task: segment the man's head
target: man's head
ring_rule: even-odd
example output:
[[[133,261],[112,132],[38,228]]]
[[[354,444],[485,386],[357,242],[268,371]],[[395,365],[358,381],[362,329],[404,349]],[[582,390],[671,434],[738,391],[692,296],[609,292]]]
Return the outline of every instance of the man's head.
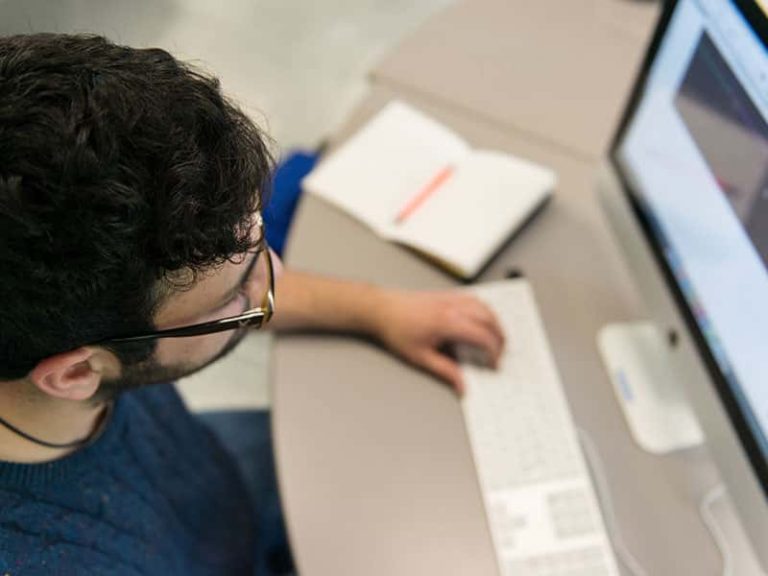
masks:
[[[93,397],[94,383],[113,389],[177,377],[211,361],[233,344],[231,332],[191,338],[98,346],[89,345],[109,338],[239,314],[244,302],[233,295],[253,252],[263,241],[261,228],[255,225],[272,163],[262,135],[247,117],[222,97],[217,81],[178,62],[163,50],[120,47],[98,37],[55,35],[0,37],[0,381],[28,378],[48,394],[76,400]]]

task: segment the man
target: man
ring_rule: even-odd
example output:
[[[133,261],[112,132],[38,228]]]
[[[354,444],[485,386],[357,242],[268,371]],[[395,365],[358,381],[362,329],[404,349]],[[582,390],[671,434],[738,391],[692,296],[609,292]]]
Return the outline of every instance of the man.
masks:
[[[439,351],[446,342],[463,341],[483,348],[495,362],[504,342],[491,311],[470,296],[450,293],[407,293],[287,271],[279,275],[280,264],[265,244],[261,214],[271,163],[263,136],[249,119],[221,96],[217,81],[187,67],[162,50],[122,48],[96,36],[36,35],[0,38],[0,444],[0,574],[217,574],[263,573],[267,568],[257,545],[269,529],[254,524],[247,490],[236,464],[214,435],[185,409],[170,382],[214,362],[234,347],[249,328],[345,330],[373,336],[402,358],[441,377],[461,392],[461,377],[456,363]]]

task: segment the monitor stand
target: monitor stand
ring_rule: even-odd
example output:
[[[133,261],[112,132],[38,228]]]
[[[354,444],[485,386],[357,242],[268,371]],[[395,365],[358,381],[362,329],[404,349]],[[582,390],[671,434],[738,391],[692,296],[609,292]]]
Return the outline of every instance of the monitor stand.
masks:
[[[756,554],[737,514],[729,495],[724,486],[719,486],[705,495],[700,504],[700,513],[723,557],[723,566],[722,573],[755,576],[765,576],[766,572],[762,571]]]
[[[598,335],[598,346],[632,435],[641,448],[653,454],[661,454],[695,446],[703,442],[703,435],[696,419],[686,400],[683,388],[672,378],[670,347],[652,323],[639,323],[613,324],[604,327]]]

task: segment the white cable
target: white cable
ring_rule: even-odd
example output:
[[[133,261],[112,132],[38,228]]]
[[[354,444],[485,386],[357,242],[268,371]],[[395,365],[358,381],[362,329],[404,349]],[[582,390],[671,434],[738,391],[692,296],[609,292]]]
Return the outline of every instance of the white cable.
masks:
[[[584,451],[593,473],[597,486],[597,494],[609,525],[609,533],[614,549],[624,565],[635,576],[647,576],[647,572],[635,556],[629,550],[623,542],[614,508],[608,483],[601,458],[595,444],[589,435],[584,429],[577,427],[577,431]]]
[[[720,526],[719,526],[711,509],[713,503],[726,495],[726,489],[723,484],[719,484],[707,492],[700,502],[699,511],[703,521],[708,528],[717,547],[721,555],[723,564],[723,576],[731,576],[733,573],[733,558],[724,533]],[[760,574],[766,575],[761,569]]]
[[[625,566],[636,576],[647,576],[646,572],[638,560],[627,548],[622,539],[611,497],[609,486],[601,458],[594,442],[584,429],[577,427],[579,437],[593,473],[597,486],[597,492],[608,523],[612,542],[617,554]],[[726,488],[720,483],[709,491],[700,502],[699,511],[703,521],[709,530],[722,558],[723,568],[723,576],[733,576],[733,559],[724,534],[711,511],[712,504],[726,494]]]
[[[716,521],[711,511],[711,507],[714,502],[725,495],[725,488],[721,483],[709,491],[702,499],[699,507],[699,511],[703,521],[710,531],[714,542],[720,553],[722,558],[724,576],[731,576],[733,564],[731,553],[726,541],[725,535]]]

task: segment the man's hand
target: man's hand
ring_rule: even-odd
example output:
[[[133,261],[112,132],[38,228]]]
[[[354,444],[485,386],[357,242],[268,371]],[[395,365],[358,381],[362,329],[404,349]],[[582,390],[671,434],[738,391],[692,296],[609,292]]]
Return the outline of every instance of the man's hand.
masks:
[[[457,362],[442,351],[446,344],[469,344],[484,351],[491,365],[496,367],[504,345],[504,335],[494,313],[483,303],[472,295],[456,292],[412,292],[388,290],[380,293],[376,303],[374,333],[388,348],[416,366],[433,373],[451,385],[461,396],[465,390],[460,368]]]
[[[486,355],[490,364],[496,366],[504,344],[503,333],[492,311],[474,296],[457,291],[443,292],[429,292],[390,290],[370,284],[335,279],[289,270],[277,279],[277,311],[270,325],[277,330],[310,329],[345,331],[370,335],[378,339],[392,351],[411,363],[436,375],[447,382],[461,395],[465,390],[459,366],[456,361],[444,352],[446,345],[465,344],[476,347]]]

